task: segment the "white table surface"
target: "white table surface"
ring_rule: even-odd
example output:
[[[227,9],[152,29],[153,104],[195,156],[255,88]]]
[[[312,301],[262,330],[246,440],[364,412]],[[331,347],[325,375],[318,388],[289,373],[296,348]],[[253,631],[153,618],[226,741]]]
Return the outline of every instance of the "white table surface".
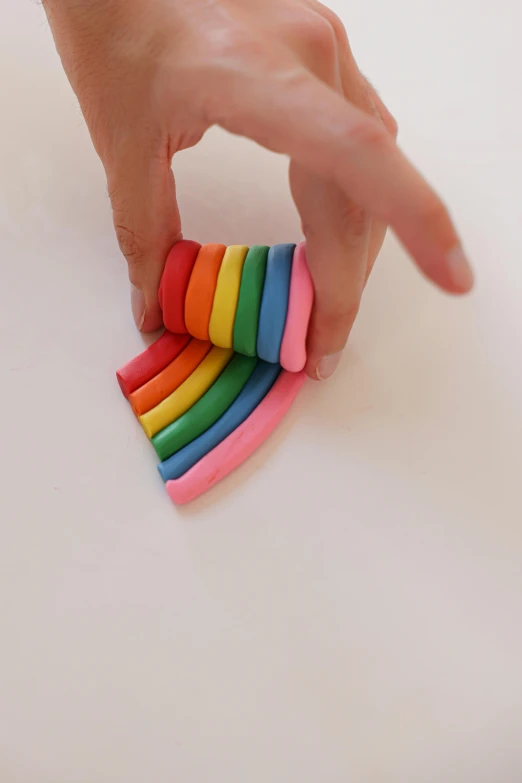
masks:
[[[74,97],[61,70],[41,7],[27,0],[3,0],[0,31],[0,313],[2,426],[0,516],[0,781],[9,783],[514,783],[522,778],[522,315],[522,72],[518,32],[522,18],[518,0],[375,0],[332,3],[348,26],[356,56],[400,120],[402,145],[449,201],[477,270],[477,293],[462,302],[439,294],[422,279],[393,238],[387,239],[341,368],[332,383],[308,384],[281,429],[234,476],[185,510],[175,510],[163,488],[153,452],[120,393],[113,372],[144,345],[131,320],[125,267],[115,244],[103,175]],[[206,241],[275,243],[299,238],[299,225],[287,190],[286,161],[217,131],[175,162],[186,236]],[[228,171],[231,156],[242,163]]]

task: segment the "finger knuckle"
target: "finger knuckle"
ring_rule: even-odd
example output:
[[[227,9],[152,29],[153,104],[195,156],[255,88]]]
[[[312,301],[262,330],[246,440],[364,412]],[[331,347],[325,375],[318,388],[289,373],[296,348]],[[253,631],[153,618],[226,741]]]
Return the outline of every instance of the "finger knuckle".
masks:
[[[346,137],[350,145],[356,144],[379,153],[387,151],[392,143],[389,135],[381,122],[376,118],[363,115],[355,122],[350,122],[346,133]]]
[[[344,228],[344,233],[348,239],[354,244],[358,244],[361,239],[366,235],[369,225],[369,220],[368,215],[365,209],[357,203],[352,202],[347,204],[341,216],[341,224]]]
[[[239,25],[228,24],[224,26],[216,27],[209,29],[201,43],[204,49],[204,59],[215,68],[221,66],[225,67],[232,62],[236,63],[252,57],[264,50],[260,40]]]
[[[354,249],[360,246],[361,241],[366,237],[369,227],[369,217],[367,212],[362,206],[355,202],[350,201],[342,205],[342,207],[336,207],[332,215],[335,219],[336,230],[346,250]],[[320,241],[324,231],[323,226],[312,215],[301,220],[301,224],[302,232],[308,241]]]
[[[321,13],[328,22],[332,29],[338,40],[345,39],[347,38],[346,30],[344,24],[336,13],[330,9],[325,6],[321,4]]]
[[[321,313],[318,314],[318,319],[322,331],[331,334],[340,334],[344,335],[351,327],[358,315],[360,304],[360,300],[355,298],[347,298],[343,301],[338,301],[331,304]]]
[[[193,56],[196,63],[188,80],[189,87],[198,92],[198,101],[201,107],[204,129],[212,124],[223,124],[231,111],[238,113],[244,100],[238,100],[237,96],[246,94],[253,75],[261,73],[268,74],[273,66],[267,54],[266,41],[260,36],[239,26],[224,25],[207,30],[197,45],[197,52]]]
[[[399,130],[397,120],[388,110],[380,115],[387,132],[396,140],[398,135]]]
[[[398,123],[396,119],[392,114],[388,114],[387,120],[385,120],[385,125],[388,131],[393,137],[396,141],[399,131]]]
[[[294,23],[293,28],[294,36],[296,33],[303,44],[318,57],[323,58],[330,58],[336,51],[336,39],[334,29],[328,20],[322,16],[316,13],[303,15],[298,22]]]
[[[146,257],[146,252],[142,241],[133,230],[129,229],[127,225],[115,221],[115,230],[118,244],[122,253],[126,259],[131,269],[139,269],[144,264]]]

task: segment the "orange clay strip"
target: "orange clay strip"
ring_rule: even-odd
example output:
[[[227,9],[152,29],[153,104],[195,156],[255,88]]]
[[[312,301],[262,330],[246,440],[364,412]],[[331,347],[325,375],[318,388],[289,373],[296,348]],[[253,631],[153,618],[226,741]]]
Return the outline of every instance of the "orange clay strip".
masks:
[[[209,324],[219,272],[226,248],[223,244],[206,244],[201,247],[191,274],[185,301],[185,323],[189,333],[201,340],[209,340]]]
[[[233,350],[214,346],[193,373],[171,394],[151,410],[139,417],[142,426],[149,439],[176,420],[192,407],[211,387],[232,358]]]
[[[189,340],[189,335],[178,335],[165,331],[161,337],[153,343],[140,354],[117,371],[116,375],[125,398],[145,384],[168,366],[181,352],[186,346]]]
[[[178,388],[194,371],[209,352],[212,346],[210,342],[191,339],[187,346],[166,368],[136,391],[130,395],[129,400],[136,415],[140,416],[152,409]]]

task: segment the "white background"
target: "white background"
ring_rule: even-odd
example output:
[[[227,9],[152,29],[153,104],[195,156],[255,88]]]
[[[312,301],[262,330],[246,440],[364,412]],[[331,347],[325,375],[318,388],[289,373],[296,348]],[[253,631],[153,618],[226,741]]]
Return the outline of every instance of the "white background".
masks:
[[[282,427],[242,469],[193,505],[178,512],[163,489],[153,452],[120,393],[113,372],[144,345],[131,320],[125,267],[114,241],[103,173],[51,42],[41,7],[28,0],[3,0],[0,33],[0,400],[2,409],[0,523],[0,781],[6,783],[514,783],[522,779],[522,350],[522,67],[518,37],[522,16],[517,0],[357,0],[332,3],[347,25],[358,61],[398,117],[404,149],[447,198],[477,270],[477,292],[463,302],[443,296],[422,280],[393,238],[389,238],[365,296],[363,308],[340,371],[329,384],[308,384]],[[175,163],[186,236],[203,241],[270,243],[299,239],[299,225],[288,193],[285,161],[244,142],[214,131]]]

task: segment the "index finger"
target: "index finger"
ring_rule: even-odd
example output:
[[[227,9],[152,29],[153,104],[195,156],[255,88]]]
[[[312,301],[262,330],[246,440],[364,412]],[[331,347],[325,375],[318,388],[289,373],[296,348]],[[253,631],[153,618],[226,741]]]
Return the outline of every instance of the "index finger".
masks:
[[[365,208],[376,218],[390,225],[422,271],[435,283],[451,293],[465,293],[472,288],[473,275],[461,245],[460,238],[445,206],[437,194],[404,155],[379,121],[359,109],[300,66],[296,65],[278,73],[234,74],[235,84],[229,85],[220,103],[219,116],[213,120],[231,132],[248,137],[273,151],[286,154],[312,172],[335,183],[353,200]]]

